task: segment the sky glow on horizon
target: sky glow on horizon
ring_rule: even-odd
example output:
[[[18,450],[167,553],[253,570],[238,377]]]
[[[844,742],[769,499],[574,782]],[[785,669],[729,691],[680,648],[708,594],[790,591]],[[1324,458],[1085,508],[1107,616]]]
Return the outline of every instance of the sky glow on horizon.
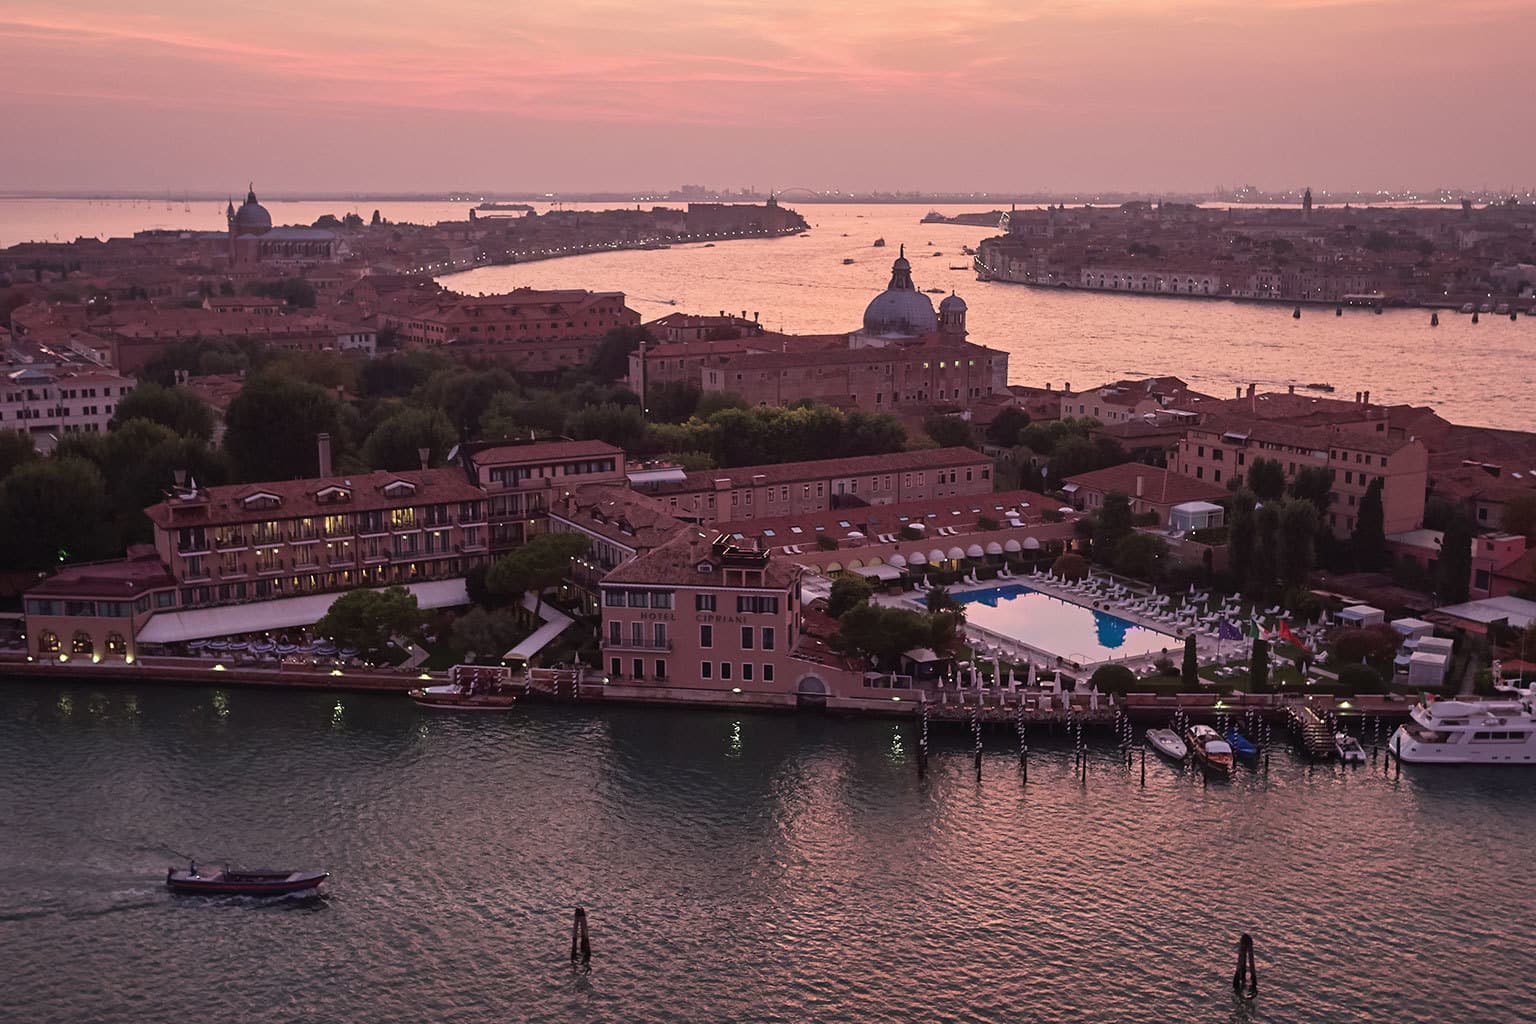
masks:
[[[719,187],[1030,191],[1107,189],[1193,191],[1252,182],[1266,188],[1530,187],[1536,153],[1529,98],[1536,93],[1536,12],[1528,0],[947,0],[923,4],[902,0],[660,0],[647,6],[613,0],[513,3],[496,0],[323,0],[211,5],[183,0],[14,1],[0,11],[0,88],[9,127],[0,190],[227,189],[254,177],[270,191],[583,190],[671,188],[689,181]]]

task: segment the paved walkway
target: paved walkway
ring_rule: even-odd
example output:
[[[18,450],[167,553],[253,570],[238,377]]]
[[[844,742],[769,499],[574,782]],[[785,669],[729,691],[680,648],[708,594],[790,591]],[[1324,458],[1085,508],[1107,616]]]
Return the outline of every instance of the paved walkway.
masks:
[[[528,637],[503,655],[504,660],[518,659],[526,663],[574,622],[571,618],[547,603],[540,603],[533,593],[524,594],[522,607],[530,612],[536,611],[544,623]]]

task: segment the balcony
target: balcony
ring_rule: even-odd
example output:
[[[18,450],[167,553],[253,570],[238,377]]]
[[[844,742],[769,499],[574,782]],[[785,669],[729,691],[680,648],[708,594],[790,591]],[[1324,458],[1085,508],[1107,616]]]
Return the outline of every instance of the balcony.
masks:
[[[637,643],[632,638],[616,641],[610,637],[603,645],[605,650],[622,651],[657,651],[670,652],[673,646],[670,639],[659,643],[652,639]]]

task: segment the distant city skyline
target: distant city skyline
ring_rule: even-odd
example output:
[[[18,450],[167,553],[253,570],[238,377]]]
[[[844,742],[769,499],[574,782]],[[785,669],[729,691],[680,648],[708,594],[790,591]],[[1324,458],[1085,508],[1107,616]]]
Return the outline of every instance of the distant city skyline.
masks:
[[[373,0],[210,7],[185,0],[143,0],[132,13],[107,0],[21,0],[0,14],[0,96],[10,116],[0,191],[229,191],[253,178],[268,193],[440,192],[450,190],[625,192],[697,181],[721,188],[1023,193],[1208,193],[1219,184],[1265,188],[1524,190],[1536,150],[1523,107],[1530,93],[1528,6],[1515,0],[1471,0],[1453,5],[1416,0],[1084,0],[968,0],[937,5],[898,0],[788,0],[768,6],[733,0],[678,0],[642,7],[605,0],[575,0],[536,9],[481,0],[425,5]]]

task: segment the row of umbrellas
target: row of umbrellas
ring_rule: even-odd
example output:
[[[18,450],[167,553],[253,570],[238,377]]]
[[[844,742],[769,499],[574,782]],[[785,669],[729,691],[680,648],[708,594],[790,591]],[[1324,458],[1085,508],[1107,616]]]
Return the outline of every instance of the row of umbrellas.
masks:
[[[1030,537],[1021,542],[1011,538],[1004,543],[990,542],[986,545],[972,544],[964,548],[957,545],[946,550],[937,548],[926,551],[915,549],[904,556],[899,553],[891,555],[887,560],[888,564],[898,567],[936,563],[967,558],[979,559],[985,556],[999,556],[1005,553],[1018,553],[1024,550],[1039,550],[1040,544],[1037,539]]]
[[[279,655],[300,654],[315,654],[325,656],[355,657],[359,653],[355,648],[339,647],[329,640],[324,640],[299,644],[262,638],[254,641],[217,639],[210,640],[200,639],[189,641],[188,646],[190,650],[195,651],[242,653],[247,651],[258,654],[275,653]]]

